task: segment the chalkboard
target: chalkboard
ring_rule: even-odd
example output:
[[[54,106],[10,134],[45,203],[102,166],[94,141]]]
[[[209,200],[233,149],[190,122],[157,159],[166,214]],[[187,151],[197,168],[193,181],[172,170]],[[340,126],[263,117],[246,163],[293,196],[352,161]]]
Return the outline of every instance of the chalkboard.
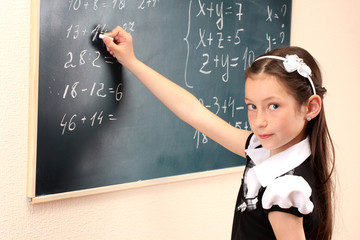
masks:
[[[211,1],[207,0],[68,0],[33,0],[32,53],[34,61],[32,65],[32,99],[30,159],[29,181],[33,182],[29,195],[30,201],[38,197],[110,186],[234,167],[245,164],[243,159],[224,149],[213,141],[178,119],[141,85],[134,77],[107,53],[99,34],[112,30],[117,24],[133,35],[136,56],[145,63],[192,93],[210,110],[236,127],[249,129],[244,101],[244,70],[256,56],[282,45],[289,45],[292,0]]]

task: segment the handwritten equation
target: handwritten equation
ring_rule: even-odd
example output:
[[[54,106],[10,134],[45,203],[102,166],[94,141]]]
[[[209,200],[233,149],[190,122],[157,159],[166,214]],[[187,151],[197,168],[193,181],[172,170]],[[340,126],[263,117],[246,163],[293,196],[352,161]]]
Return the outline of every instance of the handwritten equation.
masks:
[[[109,9],[120,10],[124,10],[128,1],[129,0],[107,0],[109,1],[103,0],[70,0],[68,9],[69,11],[74,10],[74,11],[85,10],[91,10],[96,11],[100,9]],[[147,8],[154,8],[161,1],[159,0],[140,0],[142,1],[138,1],[138,9],[143,10]]]
[[[63,135],[68,131],[70,132],[76,130],[77,126],[80,124],[84,125],[86,124],[92,127],[96,126],[100,126],[105,118],[106,118],[110,121],[115,121],[117,120],[115,116],[113,114],[109,114],[105,115],[103,111],[98,111],[100,112],[95,112],[94,114],[89,116],[83,115],[81,116],[77,114],[74,114],[69,116],[65,113],[62,118],[60,124],[61,129],[62,127],[62,135]]]

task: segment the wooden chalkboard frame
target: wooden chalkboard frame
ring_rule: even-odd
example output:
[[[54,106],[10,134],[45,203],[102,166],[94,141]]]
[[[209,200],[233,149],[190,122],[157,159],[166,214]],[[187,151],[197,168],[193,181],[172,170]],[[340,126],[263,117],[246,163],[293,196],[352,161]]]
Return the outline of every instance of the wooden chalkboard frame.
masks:
[[[37,120],[38,88],[38,80],[39,58],[39,49],[40,7],[40,0],[31,0],[31,23],[30,56],[30,90],[29,97],[30,95],[29,103],[30,101],[29,111],[29,130],[28,153],[28,170],[27,177],[28,175],[27,188],[27,197],[29,202],[32,202],[35,197],[35,189],[36,167],[36,153],[37,131]]]
[[[96,194],[116,191],[149,186],[168,183],[184,181],[194,179],[203,178],[235,173],[242,173],[244,166],[225,168],[208,171],[198,172],[158,178],[118,184],[73,191],[57,193],[46,195],[37,196],[36,193],[37,146],[38,130],[39,79],[39,75],[40,25],[40,0],[31,0],[31,34],[30,85],[30,99],[29,122],[29,137],[28,150],[29,154],[28,167],[28,176],[27,195],[28,201],[32,204],[64,199],[84,196]]]

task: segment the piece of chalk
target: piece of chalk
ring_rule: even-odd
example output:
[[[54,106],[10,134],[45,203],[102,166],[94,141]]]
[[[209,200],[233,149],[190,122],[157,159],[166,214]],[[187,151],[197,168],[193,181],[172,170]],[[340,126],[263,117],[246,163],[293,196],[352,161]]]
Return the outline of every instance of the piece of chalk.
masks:
[[[111,37],[107,36],[103,34],[99,34],[99,38],[104,39],[102,38],[106,37],[112,40],[112,41],[115,40]]]

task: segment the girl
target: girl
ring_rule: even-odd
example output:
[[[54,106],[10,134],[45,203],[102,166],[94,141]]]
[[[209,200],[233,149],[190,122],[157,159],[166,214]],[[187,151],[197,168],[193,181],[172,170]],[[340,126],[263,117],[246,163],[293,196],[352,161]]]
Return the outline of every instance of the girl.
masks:
[[[138,60],[134,55],[132,37],[120,27],[116,27],[112,32],[105,34],[115,39],[104,38],[107,49],[121,64],[135,75],[157,98],[181,119],[234,153],[247,158],[247,162],[235,209],[232,235],[232,239],[331,239],[332,231],[332,209],[331,204],[332,182],[330,178],[334,159],[334,148],[327,128],[322,100],[326,91],[323,87],[320,71],[313,57],[303,49],[294,47],[286,47],[272,51],[256,59],[246,71],[245,92],[245,101],[248,107],[248,118],[253,133],[233,127],[204,107],[195,96],[164,77]]]

